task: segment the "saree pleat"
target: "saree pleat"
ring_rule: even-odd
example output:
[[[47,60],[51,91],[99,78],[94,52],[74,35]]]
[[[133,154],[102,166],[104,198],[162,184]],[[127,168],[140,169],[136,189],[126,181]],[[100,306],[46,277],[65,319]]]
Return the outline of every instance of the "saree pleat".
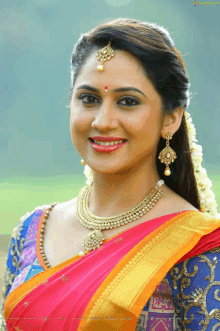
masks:
[[[220,219],[207,220],[200,212],[192,211],[182,212],[163,216],[138,225],[111,238],[99,248],[78,259],[75,257],[55,267],[40,273],[18,287],[6,297],[4,312],[8,331],[13,330],[18,327],[23,331],[30,330],[30,324],[32,329],[42,331],[53,329],[58,330],[135,330],[139,315],[143,307],[171,267],[192,249],[202,237],[220,227]]]

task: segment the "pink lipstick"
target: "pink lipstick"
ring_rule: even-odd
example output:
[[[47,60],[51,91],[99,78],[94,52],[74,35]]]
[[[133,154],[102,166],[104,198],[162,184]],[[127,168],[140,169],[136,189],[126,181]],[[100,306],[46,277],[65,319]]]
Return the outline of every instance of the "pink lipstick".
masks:
[[[107,153],[112,152],[116,150],[125,145],[127,141],[120,143],[116,145],[105,146],[97,144],[91,140],[89,138],[89,142],[91,143],[93,149],[98,152]]]

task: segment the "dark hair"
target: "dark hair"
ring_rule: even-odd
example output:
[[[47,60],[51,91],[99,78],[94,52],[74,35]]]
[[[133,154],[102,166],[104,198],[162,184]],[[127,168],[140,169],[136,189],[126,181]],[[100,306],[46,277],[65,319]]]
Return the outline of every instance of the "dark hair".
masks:
[[[163,116],[171,114],[176,111],[176,107],[181,107],[185,110],[188,106],[190,101],[189,96],[189,89],[190,85],[188,76],[183,59],[179,51],[177,50],[173,41],[166,29],[154,23],[143,22],[139,20],[124,18],[107,20],[90,31],[82,35],[74,47],[71,58],[71,79],[70,102],[72,98],[72,94],[76,79],[89,56],[97,49],[99,50],[105,46],[111,41],[111,48],[126,51],[134,55],[142,66],[145,73],[162,99],[163,111]],[[166,147],[166,140],[161,137],[159,141],[156,156],[156,162],[159,175],[172,190],[189,202],[196,208],[201,210],[200,199],[189,145],[187,124],[183,113],[181,124],[179,128],[170,141],[170,145],[177,155],[177,159],[169,165],[171,172],[170,176],[164,176],[165,166],[158,158],[160,151]]]

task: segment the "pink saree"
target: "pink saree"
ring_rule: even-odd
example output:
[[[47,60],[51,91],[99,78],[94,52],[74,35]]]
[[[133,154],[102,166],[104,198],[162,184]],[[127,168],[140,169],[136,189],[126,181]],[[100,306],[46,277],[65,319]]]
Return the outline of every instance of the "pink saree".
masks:
[[[138,225],[109,239],[99,248],[82,257],[76,256],[50,269],[45,266],[39,250],[39,240],[40,230],[46,210],[42,214],[38,229],[37,244],[37,256],[44,270],[19,286],[8,295],[5,302],[4,314],[8,331],[24,331],[35,330],[41,331],[52,330],[103,330],[107,331],[114,330],[130,331],[135,329],[140,314],[145,304],[168,272],[175,264],[219,245],[220,241],[220,219],[207,218],[203,213],[195,211],[185,211],[160,217]]]

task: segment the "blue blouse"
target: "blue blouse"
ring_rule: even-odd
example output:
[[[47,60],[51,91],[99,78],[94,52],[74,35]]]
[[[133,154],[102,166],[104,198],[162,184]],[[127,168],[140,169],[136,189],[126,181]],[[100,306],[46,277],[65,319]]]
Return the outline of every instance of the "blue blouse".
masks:
[[[215,248],[175,265],[166,275],[144,307],[140,315],[135,331],[147,331],[151,330],[160,331],[198,331],[196,330],[216,331],[220,331],[220,246]],[[12,237],[9,246],[7,259],[5,267],[2,306],[2,324],[0,328],[1,331],[7,331],[3,312],[6,298],[17,287],[39,273],[44,271],[38,260],[36,252],[36,246],[37,232],[39,221],[44,210],[51,205],[42,205],[27,213],[23,216],[13,230]]]

